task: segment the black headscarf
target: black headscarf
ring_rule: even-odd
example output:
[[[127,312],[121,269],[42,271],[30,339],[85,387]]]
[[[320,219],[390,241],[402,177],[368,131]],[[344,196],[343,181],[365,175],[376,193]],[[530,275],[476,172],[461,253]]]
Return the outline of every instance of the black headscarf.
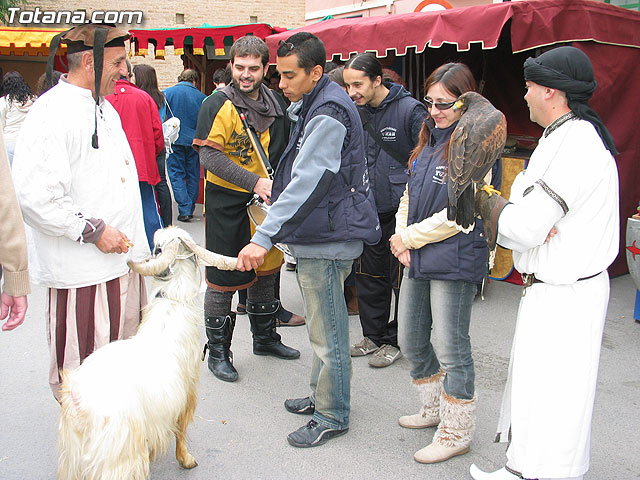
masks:
[[[607,149],[614,155],[618,154],[612,136],[598,115],[589,105],[589,100],[596,89],[597,83],[595,79],[592,65],[587,55],[576,47],[564,46],[546,52],[536,58],[528,58],[524,63],[524,77],[526,81],[530,81],[545,87],[556,89],[565,92],[568,102],[568,107],[580,118],[593,124]]]

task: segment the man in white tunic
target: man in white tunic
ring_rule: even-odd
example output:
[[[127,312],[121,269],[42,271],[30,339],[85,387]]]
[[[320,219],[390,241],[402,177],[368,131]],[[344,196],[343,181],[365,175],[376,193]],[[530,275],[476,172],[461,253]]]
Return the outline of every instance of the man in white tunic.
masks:
[[[150,253],[145,236],[136,166],[117,112],[99,93],[113,93],[115,81],[126,72],[124,40],[129,36],[127,32],[108,26],[84,25],[65,32],[60,41],[67,44],[69,74],[36,101],[25,121],[17,142],[13,166],[13,173],[16,191],[25,221],[32,229],[33,281],[48,288],[48,338],[51,356],[49,381],[56,399],[60,386],[60,369],[74,369],[94,350],[112,341],[133,335],[139,325],[141,308],[146,302],[144,283],[139,275],[130,271],[127,260],[140,261]]]
[[[503,401],[500,424],[496,441],[509,441],[506,467],[493,473],[486,473],[471,465],[471,476],[477,480],[552,479],[582,479],[589,466],[590,433],[601,342],[609,295],[609,278],[606,270],[616,257],[619,243],[618,176],[613,155],[617,154],[610,134],[587,102],[596,88],[592,65],[585,53],[573,47],[560,47],[525,61],[524,70],[530,119],[546,129],[525,170],[513,182],[509,201],[482,191],[476,196],[476,208],[488,226],[488,241],[499,244],[513,250],[514,265],[523,275],[525,287],[520,305],[512,350],[509,377]]]

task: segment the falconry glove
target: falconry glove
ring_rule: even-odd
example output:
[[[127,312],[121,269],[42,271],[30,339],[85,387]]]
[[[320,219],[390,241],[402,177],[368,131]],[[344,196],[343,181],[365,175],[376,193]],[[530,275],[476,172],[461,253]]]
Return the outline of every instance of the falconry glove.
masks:
[[[499,217],[504,207],[510,203],[498,194],[494,193],[486,185],[479,189],[475,195],[475,213],[482,218],[486,239],[488,244],[489,250],[495,249],[496,245],[498,229],[498,223]]]

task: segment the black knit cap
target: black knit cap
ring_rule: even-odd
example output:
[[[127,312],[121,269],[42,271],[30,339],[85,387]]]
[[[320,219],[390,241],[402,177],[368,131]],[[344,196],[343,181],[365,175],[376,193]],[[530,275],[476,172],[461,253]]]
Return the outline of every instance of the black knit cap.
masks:
[[[524,63],[524,77],[526,81],[530,81],[542,86],[563,91],[566,95],[569,108],[580,118],[588,121],[593,124],[606,147],[614,155],[618,154],[612,136],[598,115],[589,105],[589,100],[595,91],[597,86],[592,65],[587,55],[576,47],[562,46],[548,51],[535,58],[529,57]]]

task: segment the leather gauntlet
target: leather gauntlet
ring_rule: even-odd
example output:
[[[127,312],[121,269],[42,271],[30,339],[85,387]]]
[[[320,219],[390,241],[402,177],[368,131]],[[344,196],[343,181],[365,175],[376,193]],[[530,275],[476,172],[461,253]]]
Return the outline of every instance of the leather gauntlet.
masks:
[[[479,189],[475,196],[475,213],[482,218],[486,239],[488,244],[489,250],[493,250],[496,246],[498,227],[498,219],[504,207],[510,203],[498,194],[490,194],[483,190]]]

